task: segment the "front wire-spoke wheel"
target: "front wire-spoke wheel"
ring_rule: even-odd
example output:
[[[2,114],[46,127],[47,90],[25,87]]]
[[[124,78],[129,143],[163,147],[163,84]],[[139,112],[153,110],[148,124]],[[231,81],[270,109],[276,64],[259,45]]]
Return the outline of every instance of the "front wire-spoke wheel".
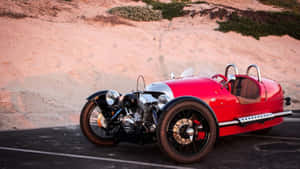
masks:
[[[81,113],[80,119],[80,123],[81,129],[83,133],[88,139],[90,141],[95,144],[100,145],[114,145],[115,143],[115,139],[113,131],[108,127],[107,122],[100,107],[93,101],[88,101],[84,107]]]
[[[163,113],[158,125],[157,135],[159,144],[163,152],[176,161],[184,163],[189,163],[194,162],[199,160],[211,150],[215,142],[216,138],[216,124],[214,118],[209,110],[203,105],[193,101],[188,101],[179,103],[174,106],[167,111]]]

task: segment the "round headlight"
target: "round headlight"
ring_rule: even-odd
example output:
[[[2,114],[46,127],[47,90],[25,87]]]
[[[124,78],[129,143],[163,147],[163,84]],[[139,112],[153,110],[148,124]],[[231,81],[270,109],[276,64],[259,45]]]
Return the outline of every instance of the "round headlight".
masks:
[[[106,94],[106,103],[111,106],[112,105],[113,105],[120,96],[120,95],[117,91],[113,90],[109,90]]]
[[[162,104],[166,104],[170,99],[167,95],[163,94],[164,95],[160,95],[158,98],[159,103]]]

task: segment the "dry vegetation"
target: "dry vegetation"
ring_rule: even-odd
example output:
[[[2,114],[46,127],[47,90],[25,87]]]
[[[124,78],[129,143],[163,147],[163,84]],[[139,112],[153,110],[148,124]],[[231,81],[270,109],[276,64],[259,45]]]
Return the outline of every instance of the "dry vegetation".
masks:
[[[8,17],[17,19],[21,19],[27,17],[27,15],[23,13],[19,13],[12,11],[0,8],[0,17]]]
[[[161,20],[162,18],[162,13],[158,10],[153,10],[149,8],[145,7],[137,6],[123,6],[121,7],[117,7],[113,8],[108,11],[109,13],[114,15],[130,19],[136,21],[154,21]]]
[[[94,23],[98,23],[107,24],[114,26],[117,25],[121,25],[134,26],[133,24],[129,22],[124,20],[117,16],[108,16],[98,15],[92,18],[84,18],[87,22],[92,23],[90,22]]]

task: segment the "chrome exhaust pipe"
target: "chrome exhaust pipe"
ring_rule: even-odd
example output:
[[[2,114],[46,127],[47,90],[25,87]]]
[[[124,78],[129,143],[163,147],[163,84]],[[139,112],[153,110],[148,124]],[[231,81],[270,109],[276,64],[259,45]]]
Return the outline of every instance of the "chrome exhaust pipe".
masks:
[[[263,122],[267,120],[269,120],[280,117],[292,115],[292,111],[284,111],[286,112],[272,113],[267,113],[256,115],[242,117],[232,121],[221,122],[219,123],[219,127],[224,127],[229,126],[238,125],[242,126],[250,123],[259,122]]]

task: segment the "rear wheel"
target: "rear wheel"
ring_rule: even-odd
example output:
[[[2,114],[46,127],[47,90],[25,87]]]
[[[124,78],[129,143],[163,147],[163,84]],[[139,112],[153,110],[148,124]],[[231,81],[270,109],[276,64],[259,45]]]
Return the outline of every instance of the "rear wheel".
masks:
[[[95,144],[100,145],[114,145],[115,141],[113,133],[107,126],[105,118],[102,113],[103,113],[100,107],[96,105],[97,104],[93,101],[88,101],[84,107],[81,113],[80,119],[80,123],[81,129],[83,133],[88,139],[90,141]]]
[[[203,105],[193,101],[184,101],[186,102],[179,103],[174,106],[167,111],[163,113],[158,125],[157,136],[160,147],[168,156],[178,162],[185,163],[189,163],[194,162],[199,160],[207,154],[213,147],[216,140],[217,135],[217,131],[216,124],[214,118],[209,110]]]

